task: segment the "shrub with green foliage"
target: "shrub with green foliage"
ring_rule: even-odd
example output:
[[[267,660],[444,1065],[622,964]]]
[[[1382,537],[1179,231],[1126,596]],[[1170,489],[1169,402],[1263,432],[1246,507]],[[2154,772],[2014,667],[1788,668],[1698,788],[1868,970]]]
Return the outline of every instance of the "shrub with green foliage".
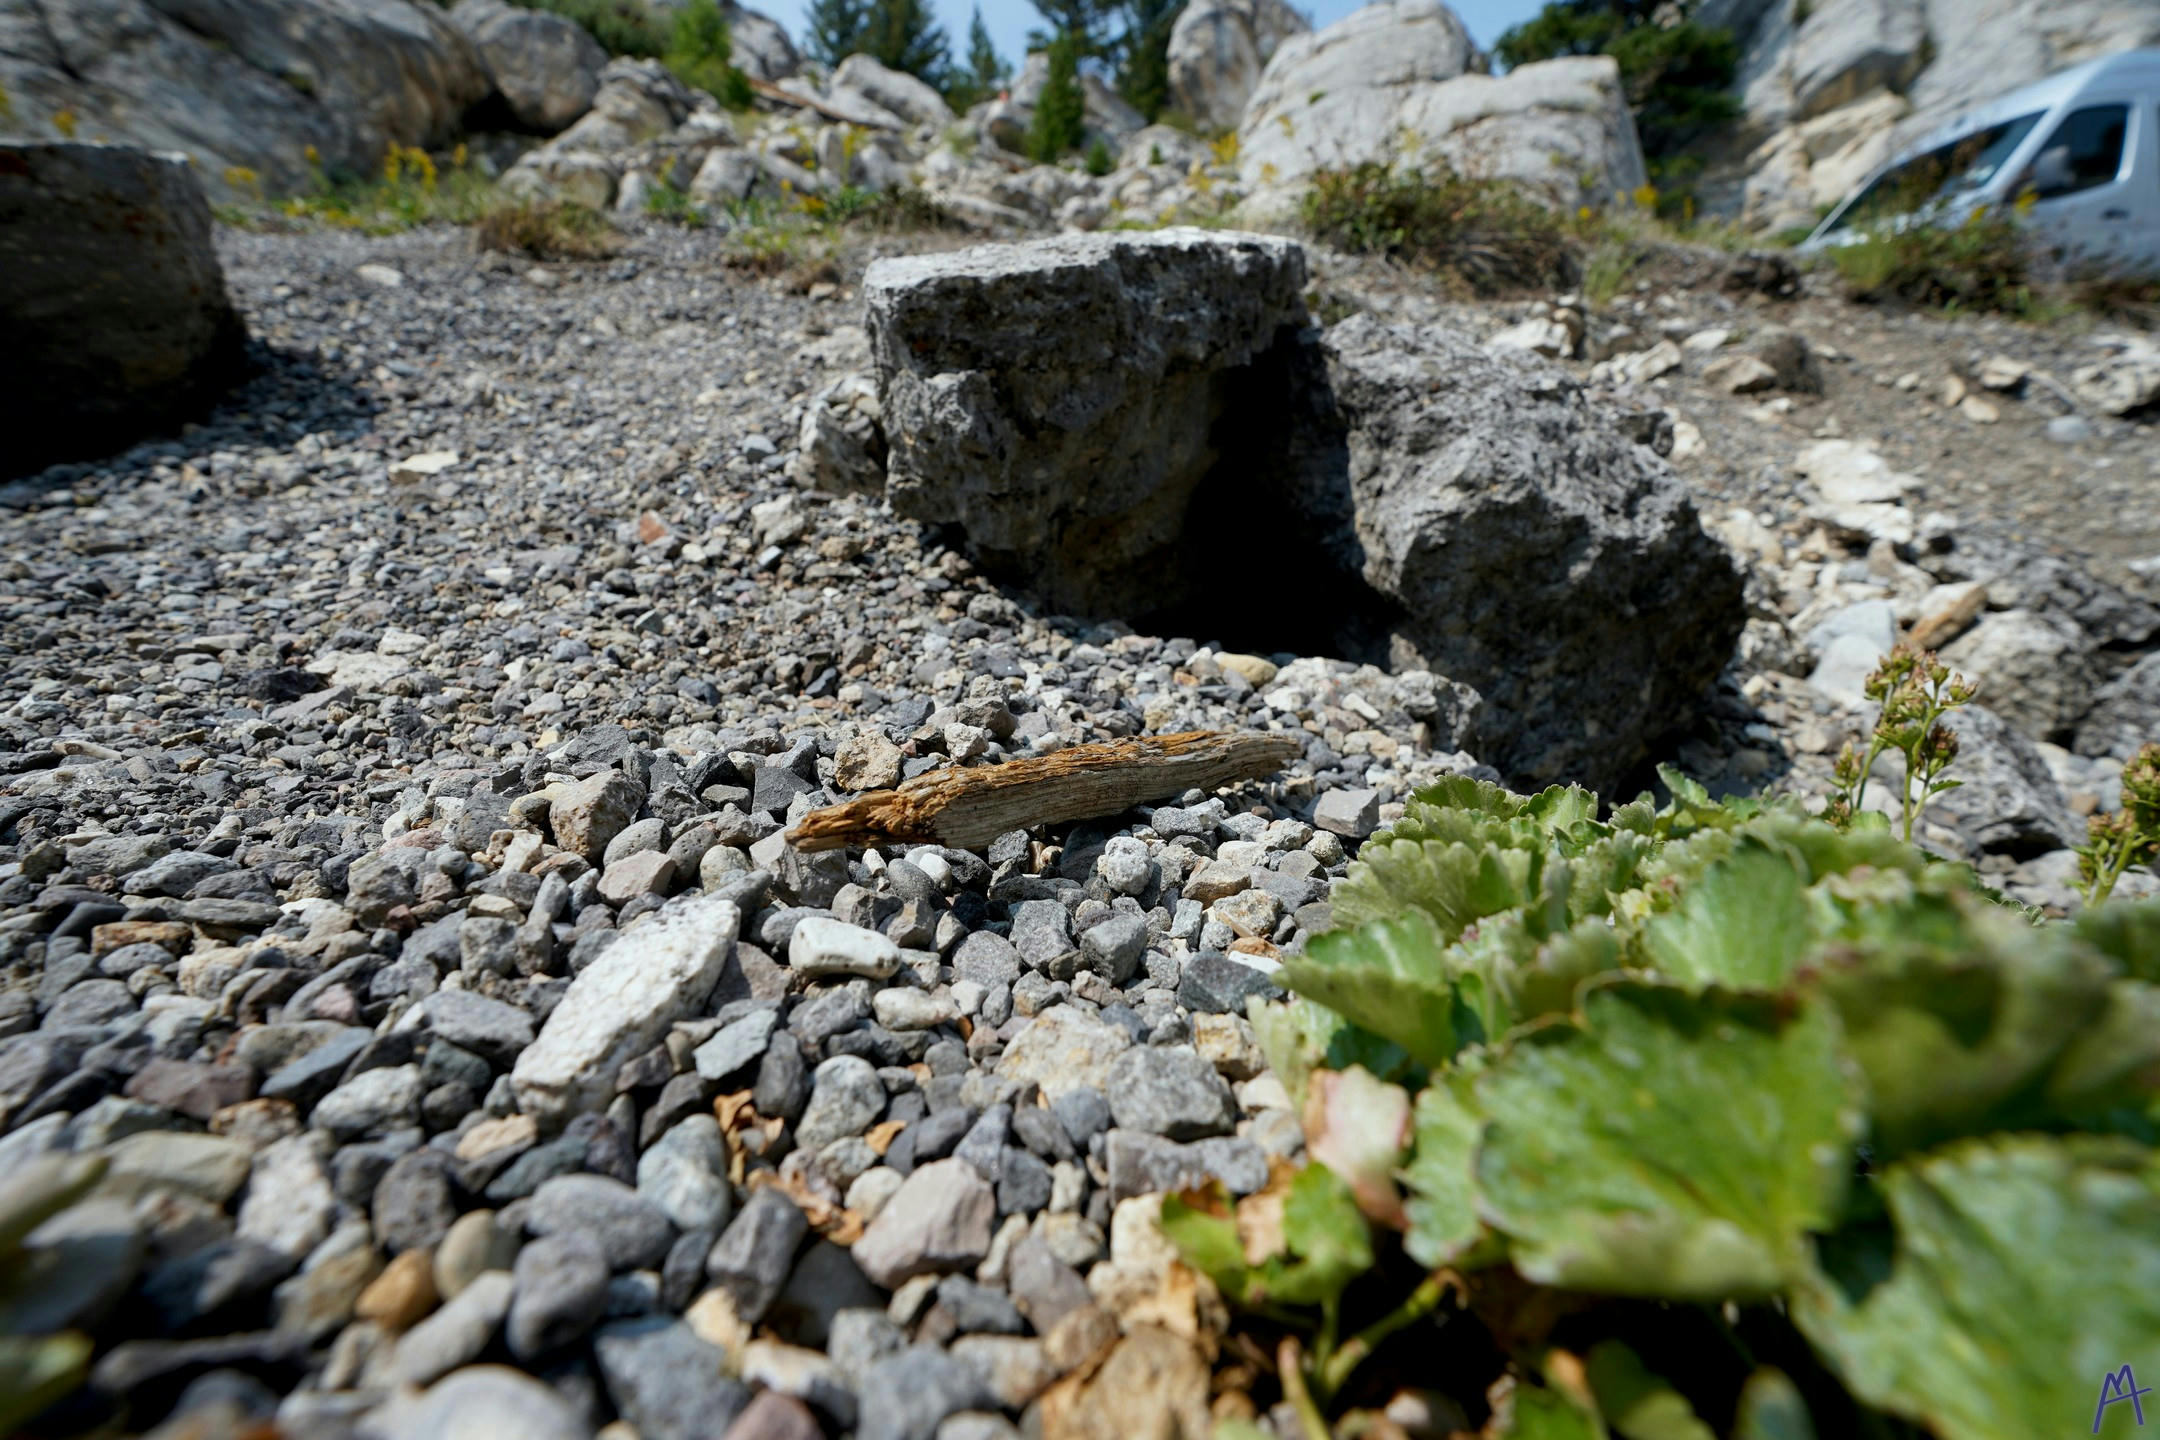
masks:
[[[1869,814],[1842,830],[1786,801],[1720,801],[1668,770],[1669,804],[1642,797],[1600,818],[1597,797],[1568,786],[1526,798],[1462,777],[1420,792],[1398,823],[1370,840],[1334,894],[1335,925],[1277,973],[1295,998],[1250,1006],[1253,1029],[1305,1120],[1309,1162],[1234,1205],[1218,1186],[1165,1199],[1164,1230],[1277,1347],[1282,1389],[1310,1440],[1365,1433],[1396,1382],[1445,1389],[1487,1437],[1892,1436],[1909,1424],[1950,1440],[2008,1440],[2084,1431],[2103,1372],[2150,1354],[2160,1323],[2160,905],[2109,905],[2049,923],[1990,894],[1967,867],[1926,856]]]
[[[1962,222],[1934,223],[1918,218],[1876,226],[1855,241],[1832,248],[1829,253],[1850,298],[1865,302],[1895,300],[1961,311],[1992,311],[2015,315],[2032,314],[2036,304],[2026,240],[2011,215],[1976,207]]]
[[[129,1276],[118,1271],[135,1263],[91,1248],[62,1244],[32,1247],[24,1243],[38,1227],[87,1196],[107,1170],[105,1157],[61,1155],[22,1162],[13,1173],[0,1178],[0,1433],[12,1435],[46,1409],[79,1387],[86,1377],[93,1348],[90,1338],[74,1329],[52,1333],[55,1301],[64,1306],[115,1282],[124,1287]]]
[[[754,96],[746,75],[731,64],[731,44],[725,17],[716,0],[690,0],[674,17],[669,46],[662,61],[686,85],[706,91],[731,109],[748,109]]]
[[[587,30],[612,55],[657,59],[666,53],[673,37],[669,22],[641,0],[511,0],[523,8],[542,10],[573,20]]]
[[[1039,163],[1053,163],[1081,145],[1085,135],[1085,100],[1077,78],[1082,42],[1072,31],[1060,32],[1049,47],[1046,80],[1038,98],[1026,140],[1028,156]]]
[[[1660,23],[1660,13],[1672,8],[1668,0],[1553,0],[1536,17],[1504,32],[1494,49],[1494,56],[1510,67],[1558,57],[1605,54],[1615,59],[1646,152],[1655,156],[1680,148],[1710,128],[1736,117],[1740,107],[1729,91],[1739,60],[1739,45],[1730,30],[1689,21]]]
[[[1434,270],[1474,294],[1489,294],[1520,288],[1567,287],[1575,283],[1578,268],[1567,224],[1558,214],[1511,182],[1468,178],[1442,165],[1432,171],[1368,162],[1350,169],[1316,172],[1301,203],[1304,227],[1316,239],[1356,253],[1379,254]]]

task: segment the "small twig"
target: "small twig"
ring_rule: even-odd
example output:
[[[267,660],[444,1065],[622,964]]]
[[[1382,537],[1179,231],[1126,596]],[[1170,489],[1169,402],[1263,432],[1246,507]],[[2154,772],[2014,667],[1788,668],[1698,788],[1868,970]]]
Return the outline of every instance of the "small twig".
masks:
[[[894,842],[940,843],[960,849],[979,849],[1007,831],[1116,814],[1135,805],[1196,788],[1204,790],[1273,773],[1301,753],[1303,740],[1289,733],[1192,731],[1080,746],[1042,756],[971,768],[948,767],[926,772],[892,790],[876,792],[805,815],[788,837],[797,850],[808,851]]]

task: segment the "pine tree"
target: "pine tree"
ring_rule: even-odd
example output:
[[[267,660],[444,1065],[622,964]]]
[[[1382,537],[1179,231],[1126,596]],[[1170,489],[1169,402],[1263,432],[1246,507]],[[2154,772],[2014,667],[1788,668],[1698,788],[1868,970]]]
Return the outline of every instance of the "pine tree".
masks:
[[[811,0],[806,17],[805,48],[812,57],[829,66],[834,65],[857,50],[868,19],[868,6],[864,0]]]
[[[1152,123],[1161,113],[1169,99],[1167,50],[1172,30],[1187,0],[1125,0],[1123,7],[1126,28],[1119,42],[1118,90],[1124,97]]]
[[[1030,0],[1036,9],[1051,26],[1050,32],[1031,35],[1030,49],[1046,47],[1054,48],[1057,37],[1070,36],[1077,42],[1076,61],[1104,56],[1111,48],[1107,34],[1108,24],[1120,0]]]
[[[997,51],[978,6],[974,10],[970,28],[968,65],[971,81],[986,95],[1002,89],[1010,76],[1010,65]]]
[[[1052,163],[1079,146],[1085,135],[1085,100],[1078,81],[1078,65],[1084,41],[1072,31],[1061,31],[1049,46],[1047,78],[1036,103],[1027,141],[1029,157],[1040,163]]]
[[[1004,88],[1010,76],[1010,66],[997,51],[977,4],[972,18],[965,66],[955,66],[945,96],[956,111],[962,111],[994,95]]]
[[[861,53],[868,54],[889,68],[914,75],[934,86],[943,86],[950,64],[948,39],[942,27],[936,24],[925,0],[870,0],[863,29],[854,48]]]

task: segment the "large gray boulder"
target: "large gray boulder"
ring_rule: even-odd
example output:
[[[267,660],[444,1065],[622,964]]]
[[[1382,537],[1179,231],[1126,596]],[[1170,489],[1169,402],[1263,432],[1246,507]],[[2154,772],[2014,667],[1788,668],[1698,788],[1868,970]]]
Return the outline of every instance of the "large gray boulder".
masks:
[[[297,191],[311,186],[318,170],[372,174],[391,145],[427,146],[448,140],[468,108],[486,96],[491,83],[475,49],[434,3],[380,0],[0,0],[0,86],[9,94],[11,119],[0,119],[0,134],[50,136],[66,111],[79,136],[189,154],[212,194]]]
[[[1215,461],[1213,429],[1231,372],[1254,361],[1304,320],[1302,248],[1278,237],[1181,229],[1078,236],[876,262],[864,278],[867,321],[889,446],[887,494],[896,512],[919,521],[961,524],[980,563],[994,573],[1027,583],[1056,609],[1141,614],[1165,604],[1175,586],[1174,557],[1194,490]]]
[[[2160,743],[2160,653],[2147,655],[2098,690],[2092,709],[2078,728],[2075,747],[2078,754],[2089,756],[2110,756],[2127,762],[2147,743]]]
[[[609,55],[583,27],[563,16],[508,4],[505,0],[459,0],[450,18],[473,43],[511,117],[520,127],[551,135],[570,126],[590,109]]]
[[[1179,13],[1167,45],[1167,68],[1173,104],[1193,124],[1207,131],[1235,129],[1266,65],[1285,39],[1311,31],[1307,19],[1284,0],[1192,0]]]
[[[245,330],[230,302],[212,241],[209,208],[186,157],[118,146],[71,142],[0,142],[0,336],[0,477],[27,472],[59,460],[108,454],[153,429],[190,417],[233,380],[242,367]]]
[[[1239,126],[1238,172],[1249,193],[1247,212],[1261,218],[1293,214],[1313,172],[1370,163],[1430,169],[1442,165],[1480,177],[1517,181],[1569,211],[1583,204],[1606,206],[1645,183],[1646,167],[1616,65],[1609,57],[1573,57],[1524,65],[1497,77],[1470,71],[1476,52],[1455,13],[1432,0],[1378,0],[1322,31],[1285,39],[1264,71]]]
[[[858,53],[845,58],[833,71],[828,89],[833,95],[855,95],[909,123],[942,127],[953,123],[953,112],[936,90],[913,75],[885,67],[872,56]]]
[[[1488,354],[1470,337],[1439,326],[1390,325],[1362,314],[1327,330],[1321,346],[1341,440],[1340,470],[1304,459],[1295,510],[1319,523],[1347,508],[1365,583],[1399,607],[1396,658],[1473,686],[1484,695],[1485,758],[1523,786],[1567,779],[1609,791],[1648,756],[1651,741],[1689,721],[1744,625],[1742,581],[1726,551],[1704,531],[1692,500],[1665,461],[1591,406],[1583,386],[1565,371],[1529,356]]]

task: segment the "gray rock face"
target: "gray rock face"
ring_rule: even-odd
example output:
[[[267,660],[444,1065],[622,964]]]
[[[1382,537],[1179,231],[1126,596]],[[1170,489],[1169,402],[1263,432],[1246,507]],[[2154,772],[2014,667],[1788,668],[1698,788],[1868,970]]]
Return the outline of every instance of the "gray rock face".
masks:
[[[731,63],[753,79],[776,81],[793,75],[800,69],[801,59],[784,28],[768,16],[728,0],[722,7],[729,29]]]
[[[397,0],[45,0],[29,8],[36,22],[8,25],[0,75],[21,133],[51,134],[56,113],[72,111],[83,133],[193,156],[204,185],[219,193],[290,192],[308,187],[317,168],[330,173],[372,173],[390,145],[428,146],[449,139],[467,109],[489,92],[487,74],[470,44],[436,4]]]
[[[1168,42],[1167,59],[1170,87],[1179,110],[1203,131],[1235,129],[1266,64],[1286,38],[1310,31],[1310,23],[1284,0],[1197,0],[1181,9]]]
[[[2075,623],[2060,614],[2045,611],[2009,610],[1985,616],[1976,627],[1943,651],[1942,660],[1979,683],[1981,701],[2027,734],[2052,740],[2066,739],[2092,702],[2093,667],[2087,638]]]
[[[2160,655],[2149,655],[2099,689],[2091,711],[2078,728],[2075,748],[2080,755],[2113,757],[2126,761],[2134,757],[2142,745],[2160,741]]]
[[[580,24],[549,12],[510,6],[501,0],[459,0],[449,18],[472,42],[512,117],[524,127],[551,134],[566,128],[590,109],[608,54]]]
[[[1609,791],[1658,734],[1684,717],[1724,663],[1744,623],[1741,580],[1725,550],[1703,530],[1692,500],[1664,461],[1592,410],[1579,384],[1558,369],[1527,357],[1495,357],[1445,328],[1389,325],[1361,314],[1327,331],[1323,341],[1328,383],[1344,429],[1341,476],[1308,466],[1296,508],[1311,515],[1349,509],[1365,582],[1404,609],[1397,640],[1431,668],[1481,691],[1490,762],[1526,786],[1568,779]],[[1348,491],[1342,499],[1312,495],[1337,485]]]
[[[1192,494],[1215,459],[1210,433],[1232,371],[1271,349],[1283,327],[1303,323],[1304,255],[1294,243],[1271,237],[1175,229],[1158,232],[1087,235],[876,262],[864,281],[868,322],[889,446],[887,492],[896,512],[919,521],[961,524],[985,567],[1029,582],[1056,608],[1137,613],[1165,604],[1165,581]]]
[[[2000,853],[2023,859],[2082,841],[2085,827],[2070,809],[2047,764],[2031,740],[1990,711],[1976,705],[1952,712],[1943,722],[1960,738],[1960,753],[1952,774],[1962,785],[1928,803],[1927,819],[1953,829],[1971,854]],[[1894,752],[1881,762],[1882,772],[1894,777],[1901,773]]]
[[[1380,0],[1315,33],[1292,36],[1281,43],[1252,93],[1240,126],[1238,164],[1252,213],[1287,214],[1313,171],[1411,157],[1526,183],[1566,206],[1607,203],[1644,182],[1646,167],[1615,64],[1603,57],[1570,57],[1520,66],[1501,77],[1467,72],[1474,48],[1458,17],[1437,0]]]
[[[211,237],[211,216],[194,171],[180,157],[113,145],[41,141],[0,143],[0,330],[8,337],[0,355],[0,478],[35,470],[56,460],[94,457],[124,446],[145,432],[191,417],[239,374],[246,332],[229,299]]]

